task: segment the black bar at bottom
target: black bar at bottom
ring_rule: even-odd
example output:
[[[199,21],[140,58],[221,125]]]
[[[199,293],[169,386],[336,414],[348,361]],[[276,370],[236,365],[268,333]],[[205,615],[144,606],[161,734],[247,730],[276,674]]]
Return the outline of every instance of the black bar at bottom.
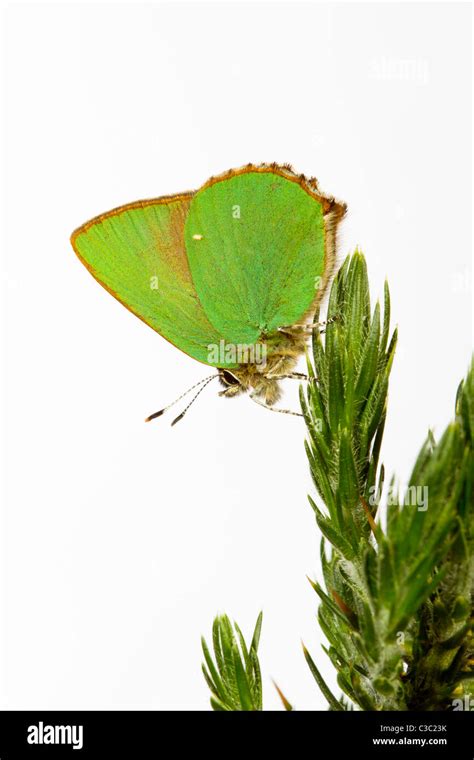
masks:
[[[121,712],[60,711],[5,711],[0,713],[0,760],[20,760],[37,757],[66,758],[111,758],[124,755],[133,758],[157,758],[205,753],[210,758],[216,753],[225,757],[228,749],[253,759],[259,751],[266,754],[285,748],[293,756],[326,757],[328,752],[355,754],[372,757],[447,758],[458,760],[474,760],[474,715],[468,711],[433,713],[284,712],[242,713],[125,711]]]

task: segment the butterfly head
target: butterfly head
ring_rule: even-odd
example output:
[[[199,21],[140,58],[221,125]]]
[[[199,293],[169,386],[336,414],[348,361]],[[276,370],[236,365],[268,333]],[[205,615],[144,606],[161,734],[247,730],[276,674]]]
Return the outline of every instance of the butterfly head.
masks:
[[[232,371],[225,369],[219,369],[218,374],[219,380],[221,385],[224,386],[224,390],[219,392],[219,395],[228,397],[237,395],[245,391],[245,388],[238,376]],[[237,374],[238,370],[235,371]]]

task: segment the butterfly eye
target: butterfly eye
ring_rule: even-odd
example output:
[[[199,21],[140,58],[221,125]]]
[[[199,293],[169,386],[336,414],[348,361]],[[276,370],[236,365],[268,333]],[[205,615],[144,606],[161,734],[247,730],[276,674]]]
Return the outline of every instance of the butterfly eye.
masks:
[[[222,370],[220,373],[220,377],[225,385],[231,386],[235,385],[239,385],[240,383],[239,381],[233,374],[226,370]]]

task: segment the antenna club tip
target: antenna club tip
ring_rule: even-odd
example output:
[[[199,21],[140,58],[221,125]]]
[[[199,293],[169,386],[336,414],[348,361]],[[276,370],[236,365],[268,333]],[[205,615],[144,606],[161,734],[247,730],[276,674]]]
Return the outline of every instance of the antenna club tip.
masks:
[[[156,418],[161,416],[164,413],[165,409],[160,410],[160,411],[150,415],[146,418],[145,417],[145,422],[149,422]]]
[[[218,373],[205,378],[194,385],[182,394],[174,401],[159,411],[147,417],[144,421],[148,422],[159,417],[191,391],[200,385],[200,389],[192,400],[178,417],[175,418],[171,424],[173,426],[183,418],[189,408],[199,395],[204,388],[208,385],[210,381],[216,377],[220,377]]]

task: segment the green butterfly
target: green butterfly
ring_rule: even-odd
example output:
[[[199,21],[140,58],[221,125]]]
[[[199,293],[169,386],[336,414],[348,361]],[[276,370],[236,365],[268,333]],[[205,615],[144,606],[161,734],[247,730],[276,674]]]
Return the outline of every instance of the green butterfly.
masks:
[[[250,164],[209,179],[199,191],[139,201],[114,209],[87,222],[70,236],[74,251],[96,280],[127,308],[187,355],[219,371],[192,387],[204,387],[216,376],[225,387],[219,395],[232,396],[248,391],[252,399],[269,408],[280,398],[280,380],[284,377],[302,377],[293,371],[298,358],[305,350],[309,325],[335,268],[337,227],[345,212],[346,205],[322,194],[315,179],[295,174],[290,165]],[[167,407],[146,419],[159,416]]]

